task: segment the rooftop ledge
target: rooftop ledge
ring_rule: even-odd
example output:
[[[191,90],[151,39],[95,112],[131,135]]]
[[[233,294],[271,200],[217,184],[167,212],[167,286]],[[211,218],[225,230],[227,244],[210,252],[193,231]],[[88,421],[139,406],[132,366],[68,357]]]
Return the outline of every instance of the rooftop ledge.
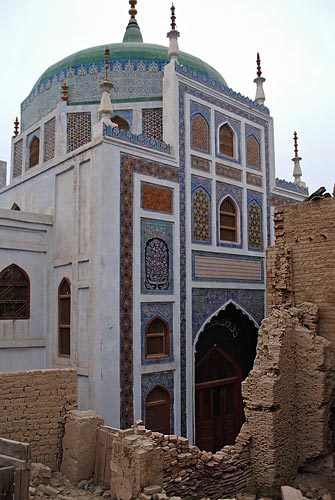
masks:
[[[135,134],[130,131],[123,130],[117,127],[113,127],[110,125],[103,124],[103,135],[106,137],[110,137],[119,139],[129,143],[142,146],[147,147],[156,151],[162,152],[170,154],[171,149],[170,145],[164,142],[154,138],[150,138],[146,137],[142,134]]]
[[[287,181],[283,179],[276,178],[276,187],[295,192],[308,196],[309,195],[309,191],[308,187],[305,187],[297,185],[290,181]]]

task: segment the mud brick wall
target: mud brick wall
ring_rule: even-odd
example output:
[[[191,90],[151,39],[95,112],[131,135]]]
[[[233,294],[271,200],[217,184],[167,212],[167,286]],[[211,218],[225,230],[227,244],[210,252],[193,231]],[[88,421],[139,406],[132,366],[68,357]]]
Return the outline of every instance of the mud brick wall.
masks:
[[[1,389],[0,396],[0,437],[31,443],[32,462],[42,462],[55,470],[59,469],[62,453],[62,440],[64,432],[64,425],[66,412],[75,408],[77,404],[77,374],[75,370],[32,370],[34,371],[0,373],[0,385]]]
[[[318,305],[320,311],[319,326],[319,333],[330,341],[335,341],[335,268],[334,264],[335,256],[335,199],[331,197],[291,204],[276,209],[274,218],[276,243],[274,247],[270,247],[267,252],[267,288],[268,306],[269,312],[273,305],[288,302],[296,304],[304,302],[312,302]]]
[[[272,495],[282,484],[286,484],[295,478],[299,468],[311,464],[314,460],[331,452],[330,413],[334,391],[334,371],[335,357],[334,344],[317,334],[317,306],[305,303],[298,308],[291,306],[274,308],[272,312],[262,323],[259,333],[256,358],[253,369],[242,385],[243,398],[246,404],[245,412],[248,429],[252,437],[250,448],[250,453],[258,491],[263,495]]]

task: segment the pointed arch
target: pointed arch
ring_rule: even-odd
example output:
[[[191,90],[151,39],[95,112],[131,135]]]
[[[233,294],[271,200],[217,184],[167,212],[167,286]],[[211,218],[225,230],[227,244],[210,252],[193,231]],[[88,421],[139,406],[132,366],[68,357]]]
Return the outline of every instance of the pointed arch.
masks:
[[[199,113],[196,114],[191,117],[191,145],[192,149],[193,149],[209,153],[209,125],[206,119]]]
[[[258,141],[255,136],[251,134],[247,137],[246,142],[246,155],[247,165],[257,168],[261,167],[260,166],[260,146]]]
[[[210,242],[211,238],[211,225],[210,221],[211,219],[210,215],[211,211],[210,197],[208,192],[201,186],[194,190],[192,197],[192,231],[193,241],[202,243],[206,243]]]
[[[34,135],[30,142],[29,147],[29,168],[39,164],[39,160],[40,142],[39,138],[35,135]]]
[[[170,392],[165,388],[160,385],[156,385],[147,395],[145,402],[145,427],[156,432],[160,432],[164,434],[170,434],[170,417],[171,401]]]
[[[111,121],[117,125],[120,130],[126,130],[126,131],[130,130],[130,126],[127,120],[122,117],[118,115],[115,115],[111,117]]]
[[[235,155],[235,134],[233,128],[227,123],[225,123],[219,127],[219,152],[225,156],[234,157]]]
[[[152,320],[150,320],[146,326],[145,335],[145,356],[147,359],[154,358],[158,358],[168,356],[170,351],[170,336],[169,327],[167,323],[164,319],[159,316],[155,316]]]
[[[230,196],[226,196],[221,200],[219,207],[219,237],[220,241],[233,242],[238,242],[238,216],[239,212],[238,207],[234,200]]]
[[[58,288],[58,356],[63,357],[70,357],[71,353],[71,285],[70,281],[66,276],[61,281]]]
[[[21,209],[19,205],[14,202],[11,207],[11,210],[20,211],[21,211]]]
[[[13,263],[2,270],[0,274],[0,319],[29,319],[30,315],[30,282],[28,274],[22,269],[20,267]]]

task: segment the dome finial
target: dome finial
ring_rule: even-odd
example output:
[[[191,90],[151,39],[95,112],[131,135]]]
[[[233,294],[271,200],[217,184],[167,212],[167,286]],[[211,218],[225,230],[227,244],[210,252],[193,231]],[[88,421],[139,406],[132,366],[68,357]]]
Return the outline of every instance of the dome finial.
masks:
[[[129,22],[132,22],[137,23],[136,18],[137,10],[135,7],[137,3],[137,0],[129,0],[129,3],[131,7],[129,10],[130,20]]]
[[[298,152],[298,138],[297,133],[295,130],[293,135],[294,143],[294,156],[292,160],[294,164],[293,175],[294,179],[293,183],[302,187],[306,187],[306,183],[301,180],[302,174],[302,170],[300,164],[301,157],[299,157]]]
[[[262,77],[261,64],[261,62],[259,52],[257,52],[257,57],[256,61],[257,65],[257,78],[254,79],[254,83],[256,83],[257,87],[256,92],[255,101],[260,104],[263,105],[265,100],[265,95],[263,87],[263,83],[265,82],[265,78]]]
[[[177,40],[180,34],[179,33],[176,29],[176,23],[175,8],[172,2],[171,11],[171,30],[167,35],[167,36],[170,40],[170,42],[168,52],[169,59],[170,61],[174,60],[178,60],[179,54],[178,40]]]
[[[143,40],[141,32],[136,19],[137,10],[136,8],[137,0],[129,0],[130,7],[129,11],[130,19],[123,38],[123,42],[125,43],[126,42],[143,43]]]

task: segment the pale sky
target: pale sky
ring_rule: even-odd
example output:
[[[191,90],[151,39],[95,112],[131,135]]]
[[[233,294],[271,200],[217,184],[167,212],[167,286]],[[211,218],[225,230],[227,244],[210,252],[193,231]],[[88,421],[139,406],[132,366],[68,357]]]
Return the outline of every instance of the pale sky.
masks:
[[[333,151],[335,106],[335,0],[175,0],[180,49],[204,60],[221,73],[231,89],[251,98],[255,98],[256,52],[260,51],[266,99],[265,103],[274,119],[275,137],[276,176],[292,181],[293,131],[297,130],[299,138],[299,154],[302,158],[303,179],[312,191],[323,185],[332,193],[335,180]],[[128,20],[128,0],[91,1],[87,0],[59,0],[52,2],[41,0],[0,0],[0,47],[2,57],[0,133],[0,159],[9,162],[14,119],[20,112],[20,104],[28,95],[39,76],[50,66],[70,54],[92,46],[121,42]],[[170,0],[138,0],[137,16],[144,42],[167,45],[166,33],[170,30]]]

